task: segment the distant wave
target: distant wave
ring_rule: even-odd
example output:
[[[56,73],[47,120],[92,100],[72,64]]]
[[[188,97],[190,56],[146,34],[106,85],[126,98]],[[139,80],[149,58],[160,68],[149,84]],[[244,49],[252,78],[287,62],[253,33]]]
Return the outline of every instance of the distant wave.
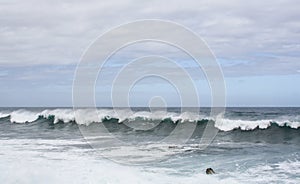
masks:
[[[295,129],[298,129],[300,126],[300,122],[293,121],[287,120],[257,120],[253,121],[247,120],[235,120],[227,119],[223,119],[219,121],[217,121],[217,123],[215,125],[217,128],[223,131],[228,131],[236,129],[247,130],[253,130],[257,128],[262,129],[266,129],[272,125],[272,124],[276,124],[281,127],[285,126],[288,127]]]
[[[60,122],[67,123],[72,122],[76,123],[80,125],[89,125],[92,123],[100,123],[112,119],[116,119],[119,124],[125,121],[151,121],[156,120],[160,121],[169,120],[174,123],[185,122],[206,122],[214,119],[190,112],[177,113],[173,112],[168,112],[158,111],[154,112],[142,111],[138,111],[131,113],[126,110],[119,110],[115,111],[112,109],[101,109],[97,110],[97,115],[94,114],[92,110],[88,109],[82,109],[76,110],[76,114],[79,114],[79,118],[75,118],[75,113],[73,109],[48,109],[41,111],[32,111],[24,109],[20,109],[9,112],[0,112],[0,118],[9,118],[11,123],[30,123],[35,121],[41,118],[52,120],[54,124]],[[287,119],[286,120],[278,119],[247,120],[235,119],[225,119],[218,120],[214,125],[220,130],[225,131],[229,131],[237,129],[248,131],[256,129],[266,129],[273,124],[275,124],[281,127],[287,127],[297,129],[300,127],[300,122]]]

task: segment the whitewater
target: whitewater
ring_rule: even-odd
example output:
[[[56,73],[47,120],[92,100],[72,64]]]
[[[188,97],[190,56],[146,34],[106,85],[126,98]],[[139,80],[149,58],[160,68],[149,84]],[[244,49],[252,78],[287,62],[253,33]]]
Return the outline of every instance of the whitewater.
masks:
[[[53,124],[60,122],[66,123],[75,122],[78,124],[88,125],[92,123],[100,123],[106,120],[113,119],[117,119],[119,124],[126,120],[134,120],[139,118],[146,121],[149,120],[162,120],[170,119],[173,123],[187,121],[192,122],[196,122],[206,120],[211,120],[211,118],[206,116],[195,113],[183,112],[174,112],[156,111],[152,112],[146,111],[136,111],[131,114],[126,110],[102,109],[97,110],[97,116],[94,115],[92,110],[88,109],[83,109],[75,110],[68,108],[60,108],[56,109],[48,109],[39,111],[37,110],[28,110],[24,109],[12,110],[3,110],[0,114],[0,118],[10,117],[10,123],[28,123],[33,122],[40,118],[48,119],[53,117],[54,119]],[[236,117],[233,119],[221,119],[215,126],[221,130],[225,131],[229,131],[235,129],[248,130],[252,130],[256,128],[264,129],[268,128],[272,124],[276,124],[279,126],[287,126],[296,129],[300,127],[300,116],[299,114],[288,117],[285,115],[278,116],[273,119],[268,119],[264,118],[256,120],[236,119]],[[75,115],[75,111],[80,114],[83,118],[80,122],[76,122]]]
[[[210,116],[210,108],[201,108],[199,112],[189,111],[182,112],[180,108],[169,108],[165,111],[150,111],[150,109],[137,107],[130,111],[126,109],[98,108],[96,116],[90,108],[75,109],[67,108],[0,108],[0,146],[0,183],[140,183],[300,183],[300,108],[227,108],[223,117],[217,121]],[[104,125],[108,131],[128,144],[116,147],[109,145],[102,149],[93,147],[83,134],[82,130],[92,131],[100,125]],[[170,134],[175,127],[185,123],[195,124],[195,129],[188,142],[169,145],[159,141]],[[199,149],[198,143],[207,125],[212,123],[219,131],[212,143],[205,150]],[[121,163],[110,158],[117,158],[121,160],[138,160],[140,164],[135,165]],[[216,171],[216,175],[206,175],[204,170],[210,166]],[[138,125],[152,125],[148,129],[142,130],[137,126],[130,126],[131,124]],[[96,141],[108,141],[99,135]],[[155,162],[148,158],[159,158]],[[75,114],[80,115],[80,119],[76,118]]]

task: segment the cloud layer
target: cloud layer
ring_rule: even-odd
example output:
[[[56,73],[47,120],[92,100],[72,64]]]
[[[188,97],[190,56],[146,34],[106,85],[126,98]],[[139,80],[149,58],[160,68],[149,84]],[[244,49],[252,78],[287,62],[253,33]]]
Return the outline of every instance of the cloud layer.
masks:
[[[293,76],[299,76],[300,72],[300,3],[295,0],[285,0],[267,1],[255,0],[251,1],[231,0],[224,1],[214,0],[161,1],[157,0],[151,1],[125,0],[100,1],[94,0],[83,1],[57,0],[49,1],[29,0],[25,1],[19,0],[1,0],[0,5],[0,83],[2,87],[1,95],[6,96],[11,92],[11,100],[3,97],[0,100],[10,105],[12,99],[22,100],[19,90],[30,95],[32,88],[44,94],[55,94],[62,99],[70,96],[73,76],[76,66],[85,50],[96,38],[112,28],[128,22],[144,19],[162,19],[176,22],[185,26],[193,31],[206,41],[208,45],[214,53],[222,67],[225,77],[232,78],[234,84],[238,84],[248,80],[251,89],[259,79],[246,78],[260,76],[270,82],[266,76],[277,77],[287,85],[296,85],[285,81],[293,80]],[[167,57],[181,59],[181,54],[172,48],[157,44],[145,44],[131,47],[116,56],[112,62],[107,65],[107,77],[120,68],[125,59],[133,59],[138,56],[152,54],[163,55]],[[198,75],[198,70],[183,56],[182,64],[193,75]],[[291,88],[294,95],[299,92],[300,88]],[[235,97],[236,89],[234,90],[230,95]],[[69,104],[70,99],[65,103]],[[20,103],[16,100],[15,104]],[[235,100],[238,105],[238,99]]]
[[[212,50],[221,61],[229,60],[237,63],[238,67],[242,67],[239,61],[248,61],[256,67],[264,68],[273,65],[274,72],[278,72],[283,64],[285,72],[294,73],[300,69],[298,60],[300,51],[300,12],[299,2],[294,0],[276,1],[253,1],[249,2],[233,0],[225,1],[169,1],[157,1],[145,2],[128,0],[103,2],[104,1],[42,1],[32,0],[26,1],[17,0],[13,1],[1,1],[0,6],[0,66],[12,65],[16,66],[50,64],[76,64],[83,52],[94,39],[111,28],[123,23],[140,19],[165,19],[177,22],[186,26],[205,39]]]

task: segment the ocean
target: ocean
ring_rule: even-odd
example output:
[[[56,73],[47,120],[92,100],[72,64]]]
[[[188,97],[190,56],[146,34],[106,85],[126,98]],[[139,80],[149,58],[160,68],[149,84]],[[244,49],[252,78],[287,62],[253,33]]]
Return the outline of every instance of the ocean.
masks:
[[[182,113],[180,108],[168,108],[167,112],[151,111],[147,108],[136,107],[132,109],[134,113],[128,113],[124,110],[121,116],[116,114],[112,108],[99,108],[97,117],[90,116],[90,109],[86,108],[79,110],[84,118],[81,122],[77,122],[72,108],[0,108],[0,183],[129,183],[206,183],[296,183],[300,183],[300,108],[274,107],[270,108],[254,107],[227,108],[223,118],[218,122],[214,122],[209,116],[210,108],[201,108],[198,114],[186,111]],[[167,137],[174,128],[188,122],[196,127],[187,142],[169,145],[159,141]],[[84,132],[94,132],[93,136],[100,125],[101,125],[117,139],[122,141],[117,146],[108,141],[106,137],[100,135],[93,140],[101,144],[93,145]],[[207,125],[211,123],[219,130],[215,138],[207,148],[201,149],[198,144]],[[213,168],[216,174],[210,175],[205,174],[206,168]],[[134,123],[134,129],[129,125]]]

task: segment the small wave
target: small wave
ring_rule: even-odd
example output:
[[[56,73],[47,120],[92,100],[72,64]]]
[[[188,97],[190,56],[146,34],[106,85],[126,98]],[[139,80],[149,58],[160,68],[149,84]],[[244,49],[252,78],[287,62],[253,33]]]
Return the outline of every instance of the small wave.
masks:
[[[10,115],[10,113],[8,112],[0,112],[0,119],[3,118],[9,117]]]
[[[160,121],[169,120],[174,123],[183,122],[206,122],[213,119],[196,113],[190,112],[184,112],[180,113],[160,111],[151,112],[147,111],[140,111],[132,112],[127,110],[102,109],[97,110],[97,114],[95,114],[93,110],[89,109],[80,109],[76,110],[76,112],[72,109],[48,109],[40,111],[33,111],[24,109],[21,109],[10,112],[0,112],[0,118],[9,117],[12,123],[28,123],[33,122],[41,118],[49,119],[53,120],[54,125],[59,122],[67,123],[71,122],[75,122],[80,125],[89,125],[92,123],[100,123],[112,119],[116,119],[119,124],[125,121],[149,121],[156,120]],[[235,129],[239,129],[243,130],[248,131],[256,129],[266,129],[272,125],[272,124],[276,124],[281,127],[285,126],[290,128],[297,129],[300,127],[300,122],[298,121],[277,119],[253,120],[244,120],[228,119],[224,118],[219,120],[215,124],[215,126],[222,131],[230,131]],[[75,113],[77,116],[75,119]]]
[[[14,111],[10,113],[10,121],[14,123],[19,123],[32,122],[36,120],[37,120],[37,119],[39,115],[39,113],[34,112],[21,109],[20,110]]]
[[[235,129],[248,130],[253,130],[258,128],[261,129],[266,129],[272,125],[272,124],[276,124],[281,127],[285,126],[296,129],[300,127],[300,122],[293,121],[287,120],[257,120],[253,121],[247,120],[237,120],[225,119],[221,119],[221,120],[216,122],[215,126],[219,129],[223,131],[230,131]]]

